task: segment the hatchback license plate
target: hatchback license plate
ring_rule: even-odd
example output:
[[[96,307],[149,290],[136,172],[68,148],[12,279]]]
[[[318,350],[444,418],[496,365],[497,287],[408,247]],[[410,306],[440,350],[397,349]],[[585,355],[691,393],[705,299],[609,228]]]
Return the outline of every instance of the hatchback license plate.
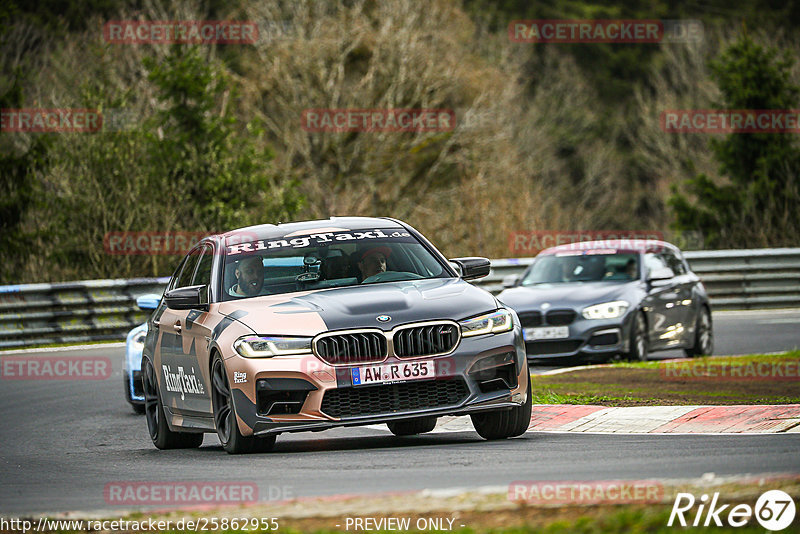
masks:
[[[435,370],[434,361],[430,361],[412,362],[408,362],[351,368],[352,385],[358,385],[392,382],[400,382],[414,380],[435,378]]]
[[[550,339],[563,339],[569,337],[569,326],[557,326],[555,327],[540,327],[524,328],[524,337],[526,341]]]

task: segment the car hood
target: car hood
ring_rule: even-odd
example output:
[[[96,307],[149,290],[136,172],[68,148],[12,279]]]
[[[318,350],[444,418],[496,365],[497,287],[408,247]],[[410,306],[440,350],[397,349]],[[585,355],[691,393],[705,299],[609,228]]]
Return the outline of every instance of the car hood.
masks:
[[[226,315],[233,315],[240,321],[259,334],[312,336],[328,330],[373,327],[389,330],[397,325],[413,322],[440,319],[458,320],[496,309],[497,305],[495,298],[489,293],[460,279],[451,278],[390,282],[259,297],[232,302],[221,303],[219,311]],[[377,320],[378,315],[387,315],[390,319],[384,323]]]
[[[597,282],[584,283],[552,284],[524,287],[520,286],[504,290],[498,296],[498,300],[518,311],[533,310],[538,310],[544,302],[548,302],[551,308],[568,308],[579,309],[586,306],[624,298],[630,291],[635,282],[619,283]]]

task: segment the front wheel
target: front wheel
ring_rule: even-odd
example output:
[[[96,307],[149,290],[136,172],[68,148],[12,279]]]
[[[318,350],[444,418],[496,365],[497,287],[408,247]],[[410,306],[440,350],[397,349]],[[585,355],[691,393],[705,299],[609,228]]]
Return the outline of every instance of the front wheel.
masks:
[[[532,392],[531,379],[529,376],[525,403],[520,406],[505,410],[474,414],[471,415],[473,425],[480,436],[488,440],[504,439],[521,435],[525,433],[530,425],[532,406]]]
[[[218,355],[214,361],[212,369],[212,400],[214,419],[219,439],[225,451],[231,454],[243,454],[257,452],[267,452],[272,449],[276,441],[276,436],[261,438],[253,436],[243,436],[239,430],[233,398],[223,361]]]
[[[695,336],[693,347],[685,349],[685,352],[688,357],[705,356],[711,355],[713,351],[713,329],[710,312],[707,307],[702,307],[696,321]]]
[[[386,423],[389,429],[395,436],[406,436],[429,432],[435,428],[438,418],[434,416],[428,416],[407,420],[397,421]]]
[[[144,412],[150,436],[155,446],[160,449],[196,448],[202,444],[204,435],[200,433],[177,432],[170,429],[167,422],[165,413],[159,393],[156,374],[153,365],[149,360],[145,360],[143,378],[143,386],[145,397]]]
[[[633,319],[633,324],[631,328],[630,339],[630,349],[626,356],[628,360],[637,361],[647,361],[649,352],[647,332],[647,324],[643,313],[638,311]]]

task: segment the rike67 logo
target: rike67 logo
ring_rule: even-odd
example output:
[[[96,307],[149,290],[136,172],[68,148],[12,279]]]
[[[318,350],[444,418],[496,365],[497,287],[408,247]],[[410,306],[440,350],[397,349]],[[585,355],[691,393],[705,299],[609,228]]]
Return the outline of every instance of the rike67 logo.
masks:
[[[698,500],[691,493],[678,493],[668,520],[667,526],[679,525],[683,527],[691,526],[695,527],[724,526],[739,527],[746,526],[754,517],[760,526],[770,531],[781,531],[790,526],[795,518],[796,508],[792,497],[782,490],[769,490],[762,494],[758,499],[754,507],[747,504],[730,504],[718,505],[719,493],[715,493],[709,500],[709,495],[703,494]],[[693,510],[697,503],[697,510]]]

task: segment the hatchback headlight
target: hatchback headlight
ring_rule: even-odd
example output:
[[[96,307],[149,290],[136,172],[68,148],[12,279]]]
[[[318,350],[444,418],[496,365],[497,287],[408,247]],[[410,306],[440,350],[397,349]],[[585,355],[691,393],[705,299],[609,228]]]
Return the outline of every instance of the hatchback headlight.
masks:
[[[233,345],[235,350],[242,356],[250,358],[266,358],[278,356],[311,354],[311,338],[305,337],[250,336],[245,336],[238,339]]]
[[[500,309],[494,312],[465,320],[459,322],[462,333],[462,337],[467,337],[491,333],[499,333],[508,331],[513,328],[513,316],[508,310]]]
[[[581,315],[586,319],[609,319],[621,317],[626,312],[630,305],[627,301],[620,300],[598,304],[584,308]]]

